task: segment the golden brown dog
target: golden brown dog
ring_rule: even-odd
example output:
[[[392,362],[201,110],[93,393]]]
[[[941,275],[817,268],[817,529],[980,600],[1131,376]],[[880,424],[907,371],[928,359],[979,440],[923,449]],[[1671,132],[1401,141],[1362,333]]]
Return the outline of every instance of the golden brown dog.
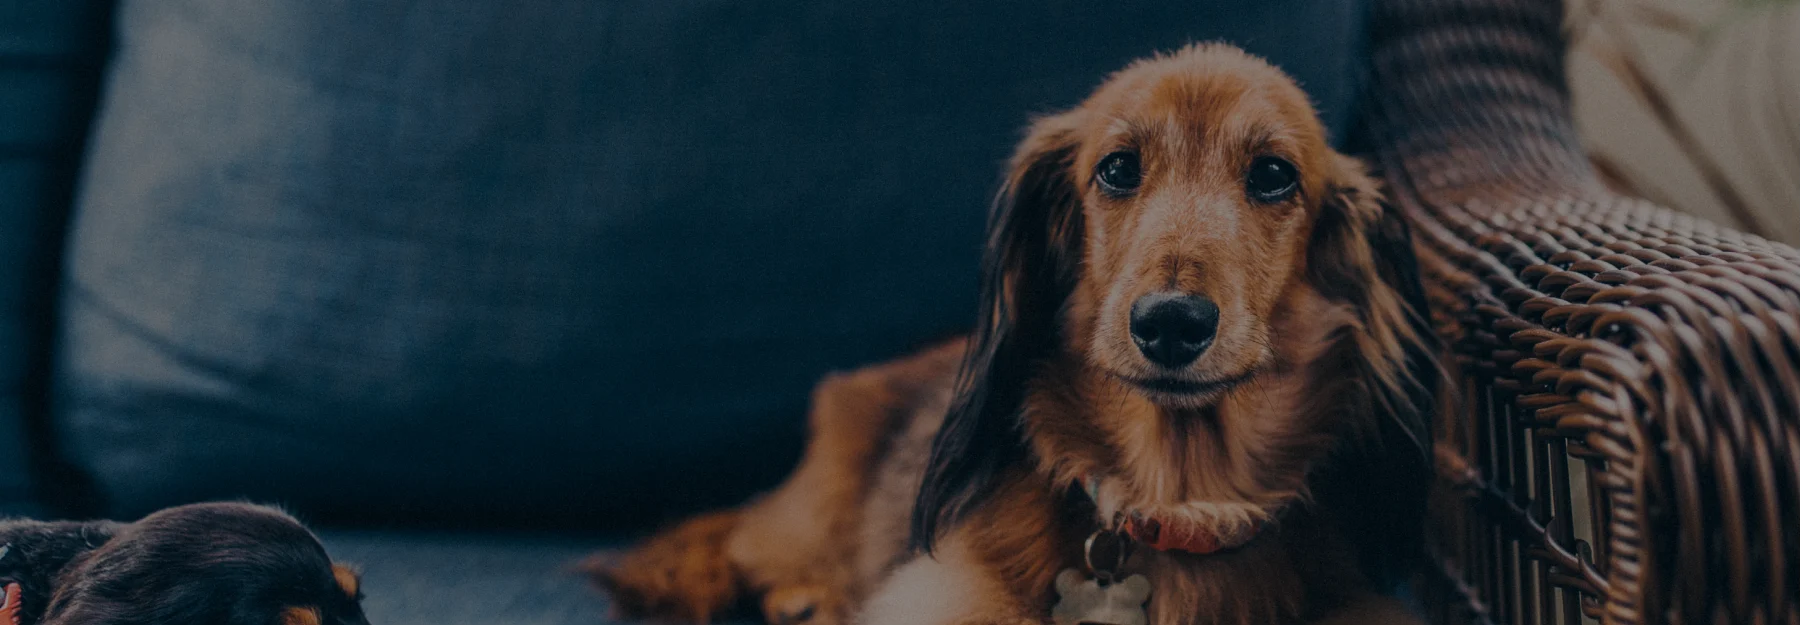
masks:
[[[773,493],[742,508],[698,517],[654,537],[618,561],[594,561],[593,572],[626,611],[657,617],[701,622],[743,599],[758,599],[768,619],[779,622],[1048,622],[1060,600],[1057,577],[1143,576],[1149,582],[1148,619],[1165,623],[1408,619],[1403,607],[1385,594],[1417,558],[1429,464],[1434,348],[1414,311],[1423,306],[1408,235],[1357,162],[1332,150],[1306,96],[1281,71],[1228,45],[1201,45],[1132,64],[1073,110],[1039,119],[1018,149],[991,218],[980,317],[973,335],[900,360],[826,378],[814,392],[809,446],[797,471]],[[1133,548],[1123,560],[1104,553],[1108,540]]]

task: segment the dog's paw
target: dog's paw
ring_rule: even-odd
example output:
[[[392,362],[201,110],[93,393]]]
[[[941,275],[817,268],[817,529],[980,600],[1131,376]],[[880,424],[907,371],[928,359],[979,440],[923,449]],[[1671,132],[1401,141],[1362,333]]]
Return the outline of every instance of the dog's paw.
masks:
[[[621,616],[686,623],[706,623],[738,604],[745,592],[741,576],[728,557],[725,546],[738,518],[737,510],[701,515],[655,535],[622,556],[596,555],[577,567],[609,593]]]

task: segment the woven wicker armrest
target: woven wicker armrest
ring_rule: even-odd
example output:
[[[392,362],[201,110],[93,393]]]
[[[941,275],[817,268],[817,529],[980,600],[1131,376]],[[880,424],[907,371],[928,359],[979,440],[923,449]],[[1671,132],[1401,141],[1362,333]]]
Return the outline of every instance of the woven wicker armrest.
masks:
[[[1447,343],[1453,388],[1439,426],[1440,494],[1433,511],[1435,582],[1420,592],[1438,619],[1513,622],[1797,622],[1797,362],[1798,270],[1796,250],[1610,192],[1597,182],[1577,143],[1564,76],[1561,2],[1522,0],[1379,0],[1372,16],[1371,95],[1364,129],[1395,204],[1411,219],[1433,322]]]

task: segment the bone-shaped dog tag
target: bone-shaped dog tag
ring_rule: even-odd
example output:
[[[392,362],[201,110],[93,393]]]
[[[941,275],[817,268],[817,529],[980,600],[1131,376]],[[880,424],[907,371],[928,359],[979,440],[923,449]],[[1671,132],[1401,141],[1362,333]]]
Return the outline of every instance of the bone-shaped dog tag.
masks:
[[[1125,625],[1148,624],[1148,619],[1144,607],[1151,594],[1151,585],[1143,575],[1133,575],[1109,585],[1086,576],[1074,567],[1061,571],[1055,581],[1055,587],[1060,599],[1053,608],[1052,619],[1057,624],[1116,624]]]

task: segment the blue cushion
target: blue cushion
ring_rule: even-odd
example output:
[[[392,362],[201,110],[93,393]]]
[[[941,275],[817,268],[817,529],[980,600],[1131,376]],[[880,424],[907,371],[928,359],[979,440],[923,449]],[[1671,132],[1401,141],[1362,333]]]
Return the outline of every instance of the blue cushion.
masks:
[[[964,327],[972,315],[982,220],[1002,163],[1030,114],[1070,106],[1126,61],[1192,41],[1228,37],[1292,69],[1337,127],[1349,117],[1361,27],[1357,0],[1143,3],[691,0],[375,3],[342,0],[124,1],[118,45],[72,235],[57,389],[63,452],[91,474],[111,514],[130,516],[173,502],[238,495],[283,501],[316,516],[443,517],[484,520],[634,519],[736,499],[779,478],[797,455],[807,391],[821,373],[891,356]]]
[[[93,96],[106,46],[106,12],[111,2],[71,0],[55,2],[0,1],[0,507],[23,510],[33,482],[27,467],[30,445],[43,433],[25,427],[28,413],[41,420],[46,398],[42,383],[49,353],[47,333],[53,315],[60,246],[83,135],[93,111]]]

